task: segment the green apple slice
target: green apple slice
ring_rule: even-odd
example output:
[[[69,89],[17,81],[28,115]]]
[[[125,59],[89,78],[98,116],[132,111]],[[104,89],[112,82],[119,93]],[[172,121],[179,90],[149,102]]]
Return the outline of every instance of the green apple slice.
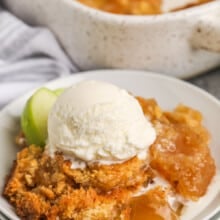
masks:
[[[22,129],[29,144],[33,144],[44,147],[47,137],[47,125],[48,115],[51,108],[57,98],[57,95],[52,91],[46,88],[42,88],[38,90],[29,98],[27,102],[21,117],[21,123]]]
[[[59,88],[53,91],[57,96],[58,96],[62,94],[65,90],[65,88]]]

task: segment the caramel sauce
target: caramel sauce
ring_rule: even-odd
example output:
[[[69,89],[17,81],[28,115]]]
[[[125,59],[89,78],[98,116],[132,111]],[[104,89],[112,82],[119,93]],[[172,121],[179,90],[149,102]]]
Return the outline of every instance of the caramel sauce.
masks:
[[[215,165],[208,146],[208,139],[209,135],[203,128],[201,124],[193,128],[187,125],[174,124],[166,125],[162,124],[163,130],[158,136],[156,142],[152,145],[150,149],[150,153],[152,157],[151,163],[151,167],[157,170],[161,175],[167,179],[178,193],[185,197],[193,200],[197,200],[197,199],[205,194],[207,190],[207,188],[215,174]]]
[[[178,215],[173,211],[166,200],[165,194],[163,190],[162,189],[158,187],[158,188],[154,189],[143,195],[137,197],[133,197],[130,202],[130,206],[131,210],[130,215],[130,219],[128,220],[148,220],[146,219],[153,220],[175,220],[179,219]]]
[[[160,0],[110,0],[112,1],[106,0],[77,0],[80,2],[88,6],[108,12],[118,14],[128,14],[132,15],[151,14],[157,14],[161,13],[161,7],[162,1]]]
[[[171,112],[163,112],[154,100],[146,100],[142,98],[138,98],[139,102],[141,105],[145,114],[150,116],[150,118],[157,132],[157,137],[155,142],[150,148],[150,152],[151,160],[150,165],[172,185],[176,192],[184,197],[192,200],[196,200],[205,194],[210,183],[216,171],[214,160],[211,155],[209,147],[209,141],[210,137],[209,133],[202,123],[202,116],[200,112],[184,105],[180,105]],[[154,114],[150,113],[154,111]]]
[[[161,7],[162,9],[162,0],[110,0],[77,0],[82,3],[93,8],[95,8],[104,11],[117,14],[138,15],[146,15],[157,14],[161,14],[162,12]],[[198,0],[197,2],[189,4],[183,7],[177,8],[171,11],[177,11],[182,10],[209,2],[214,0]]]

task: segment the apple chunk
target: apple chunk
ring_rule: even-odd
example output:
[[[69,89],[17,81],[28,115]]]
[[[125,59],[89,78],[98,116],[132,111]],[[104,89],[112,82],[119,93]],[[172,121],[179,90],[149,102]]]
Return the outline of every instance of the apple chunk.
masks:
[[[35,92],[29,99],[26,104],[21,118],[21,123],[22,129],[27,140],[29,144],[33,144],[44,147],[47,137],[47,125],[48,115],[51,108],[55,102],[57,98],[57,95],[52,91],[46,88],[41,88]]]
[[[58,96],[62,94],[65,90],[65,88],[59,88],[53,91],[57,96]]]

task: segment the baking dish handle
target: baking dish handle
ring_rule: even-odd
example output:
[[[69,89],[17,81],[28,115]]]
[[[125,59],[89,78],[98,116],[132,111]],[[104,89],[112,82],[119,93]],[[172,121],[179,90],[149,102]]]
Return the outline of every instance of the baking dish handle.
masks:
[[[201,17],[196,21],[194,31],[192,36],[191,41],[193,48],[200,49],[204,49],[212,52],[216,52],[220,53],[220,7],[217,7],[212,13],[206,14],[207,15]]]

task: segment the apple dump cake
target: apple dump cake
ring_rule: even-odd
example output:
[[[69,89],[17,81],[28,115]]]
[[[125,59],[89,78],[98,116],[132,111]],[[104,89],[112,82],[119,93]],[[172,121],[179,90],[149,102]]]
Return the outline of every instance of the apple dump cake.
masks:
[[[17,144],[22,146],[22,150],[18,154],[12,170],[6,182],[4,190],[4,195],[15,208],[17,214],[21,219],[76,220],[106,220],[123,220],[160,219],[171,220],[180,219],[184,205],[188,201],[196,201],[205,194],[210,183],[216,171],[215,164],[209,149],[209,134],[202,124],[202,116],[200,112],[184,105],[179,105],[172,111],[163,111],[154,99],[147,99],[140,97],[134,97],[125,91],[111,84],[95,81],[83,81],[66,90],[62,94],[43,88],[37,91],[27,102],[22,116],[22,132],[16,139]],[[44,107],[38,103],[44,101]],[[174,202],[169,202],[172,197]]]
[[[160,14],[164,12],[171,11],[181,10],[184,9],[208,2],[212,1],[210,0],[194,0],[178,1],[174,2],[169,0],[110,0],[112,1],[104,0],[77,0],[80,2],[88,6],[108,12],[119,14],[142,15]]]

